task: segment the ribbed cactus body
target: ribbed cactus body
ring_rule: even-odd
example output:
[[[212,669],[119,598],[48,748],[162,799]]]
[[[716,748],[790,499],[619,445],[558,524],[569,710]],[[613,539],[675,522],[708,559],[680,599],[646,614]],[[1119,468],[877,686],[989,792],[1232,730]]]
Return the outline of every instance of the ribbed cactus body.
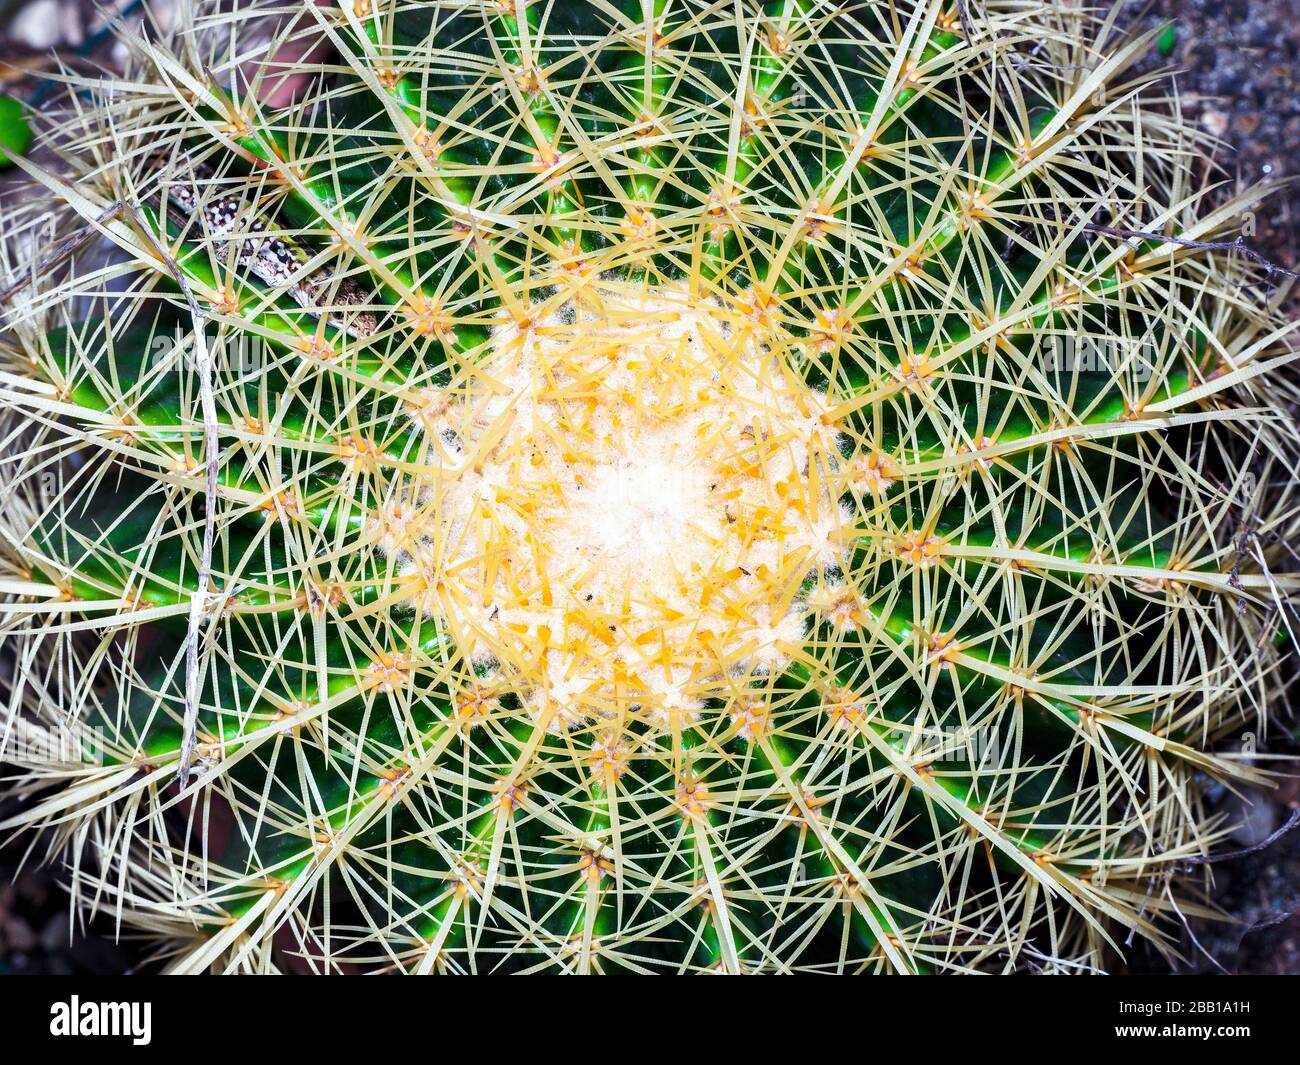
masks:
[[[346,3],[302,13],[287,36],[329,45],[302,102],[275,111],[260,105],[255,22],[222,23],[203,5],[52,129],[73,178],[42,178],[62,237],[94,225],[116,249],[104,264],[85,244],[51,267],[48,241],[29,240],[4,351],[13,506],[5,516],[15,735],[72,729],[105,742],[83,765],[30,765],[25,814],[72,861],[78,898],[150,933],[173,968],[470,971],[947,971],[1106,968],[1131,931],[1169,951],[1175,918],[1206,908],[1179,861],[1210,849],[1220,828],[1202,809],[1204,782],[1260,780],[1256,769],[1213,751],[1276,714],[1293,567],[1277,544],[1292,524],[1287,330],[1221,240],[1251,199],[1207,210],[1198,141],[1135,63],[1152,47],[1080,12],[1008,2],[966,20],[949,4],[702,4]],[[35,233],[38,204],[8,210],[10,233]]]

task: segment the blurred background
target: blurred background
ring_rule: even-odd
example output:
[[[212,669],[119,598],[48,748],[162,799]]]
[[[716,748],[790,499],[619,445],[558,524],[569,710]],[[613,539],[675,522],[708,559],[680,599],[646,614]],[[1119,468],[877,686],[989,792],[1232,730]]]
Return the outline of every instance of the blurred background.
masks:
[[[1141,29],[1172,21],[1145,62],[1175,71],[1183,109],[1222,144],[1205,173],[1206,184],[1222,182],[1224,198],[1240,185],[1300,176],[1300,0],[1158,0],[1123,4],[1120,20]],[[1236,827],[1229,855],[1213,863],[1217,901],[1232,922],[1193,922],[1182,929],[1180,972],[1300,974],[1300,825],[1300,777],[1266,794],[1233,795],[1220,788],[1211,799]],[[119,939],[109,916],[82,928],[73,925],[57,867],[46,866],[45,853],[26,839],[15,842],[0,837],[0,974],[122,974],[149,968],[143,945]],[[120,71],[127,54],[113,35],[112,22],[139,25],[147,9],[156,25],[166,29],[175,17],[177,0],[0,0],[0,93],[39,108],[55,103],[61,86],[47,76],[64,69],[87,73]],[[1256,215],[1248,243],[1280,268],[1300,270],[1300,185],[1283,187]],[[1295,706],[1268,737],[1257,738],[1271,768],[1300,772],[1300,765],[1277,760],[1300,755]],[[1166,973],[1170,968],[1156,955],[1136,947],[1114,971]],[[0,198],[18,194],[20,171],[0,168]],[[1299,284],[1288,300],[1292,315],[1300,315]],[[966,0],[968,13],[978,19],[980,0]],[[1081,6],[1079,0],[1056,0],[1062,7]],[[1105,7],[1105,0],[1083,0],[1091,8]],[[27,154],[42,161],[39,142]],[[0,822],[7,813],[0,797]]]

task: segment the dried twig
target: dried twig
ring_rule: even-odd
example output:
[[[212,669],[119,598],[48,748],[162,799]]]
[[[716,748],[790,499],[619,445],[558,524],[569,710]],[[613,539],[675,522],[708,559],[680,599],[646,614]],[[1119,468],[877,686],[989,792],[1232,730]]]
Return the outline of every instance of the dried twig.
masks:
[[[957,0],[957,10],[964,38],[968,47],[973,47],[973,26],[970,20],[969,14],[965,0]]]
[[[1127,240],[1150,240],[1197,249],[1220,250],[1240,254],[1264,268],[1270,276],[1280,275],[1293,280],[1300,280],[1300,272],[1285,268],[1271,261],[1261,253],[1248,246],[1241,235],[1231,241],[1204,241],[1139,230],[1090,223],[1083,227],[1086,232],[1111,236]]]
[[[165,264],[181,290],[191,315],[194,336],[196,368],[199,377],[206,474],[204,505],[204,531],[196,591],[191,600],[185,644],[185,686],[183,731],[177,778],[183,788],[190,782],[196,742],[199,676],[198,650],[199,634],[207,604],[215,533],[215,504],[219,471],[219,445],[217,420],[212,385],[212,363],[204,327],[206,318],[182,270],[134,205],[130,204],[127,208],[142,233]]]
[[[116,201],[108,206],[92,223],[83,227],[75,234],[56,243],[52,252],[40,261],[29,275],[0,292],[0,304],[9,303],[13,297],[33,283],[38,278],[48,273],[70,257],[96,235],[99,226],[120,215],[125,206],[124,201]]]
[[[1186,860],[1186,864],[1191,865],[1213,864],[1238,859],[1267,849],[1300,825],[1300,808],[1293,810],[1287,822],[1262,841],[1249,847],[1221,854],[1193,857]]]

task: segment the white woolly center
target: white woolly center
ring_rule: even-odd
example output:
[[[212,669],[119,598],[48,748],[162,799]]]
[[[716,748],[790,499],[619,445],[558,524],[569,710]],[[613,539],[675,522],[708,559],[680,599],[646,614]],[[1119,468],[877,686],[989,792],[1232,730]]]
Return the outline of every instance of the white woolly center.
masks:
[[[664,727],[750,676],[785,666],[806,633],[805,579],[844,562],[848,521],[837,500],[838,434],[824,420],[825,399],[802,382],[754,322],[673,289],[645,290],[626,283],[601,282],[545,320],[498,329],[492,354],[467,384],[424,406],[444,451],[444,467],[421,488],[418,517],[386,515],[378,535],[422,581],[424,609],[448,622],[464,652],[477,663],[494,662],[524,690],[530,710],[554,729],[631,710]]]

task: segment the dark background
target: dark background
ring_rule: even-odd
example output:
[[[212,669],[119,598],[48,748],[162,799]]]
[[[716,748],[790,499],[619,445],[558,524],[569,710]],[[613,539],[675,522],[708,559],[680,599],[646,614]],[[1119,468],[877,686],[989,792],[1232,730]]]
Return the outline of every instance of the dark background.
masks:
[[[1175,38],[1168,58],[1154,49],[1147,63],[1176,69],[1184,109],[1201,127],[1224,142],[1206,173],[1206,183],[1226,182],[1222,195],[1267,178],[1300,178],[1300,0],[1158,0],[1124,4],[1123,19],[1138,27],[1176,18]],[[1247,853],[1214,864],[1215,899],[1237,923],[1195,923],[1183,930],[1179,972],[1300,973],[1300,829],[1263,846],[1300,808],[1300,777],[1266,794],[1242,798],[1225,793],[1213,797],[1218,807],[1239,825],[1231,846]],[[56,869],[45,867],[43,850],[26,851],[31,839],[0,844],[0,973],[126,973],[146,966],[142,947],[128,940],[119,942],[109,918],[74,930]],[[55,57],[76,70],[115,69],[122,59],[93,0],[0,0],[0,91],[31,102],[43,98],[39,72],[55,69]],[[1300,269],[1300,184],[1282,188],[1257,214],[1256,232],[1249,243],[1279,267]],[[1300,755],[1294,710],[1261,745],[1272,755]],[[1129,952],[1128,971],[1168,972],[1166,963],[1140,946]],[[108,0],[105,6],[138,21],[141,0]],[[0,198],[11,194],[18,177],[13,170],[0,171]],[[156,19],[167,20],[174,0],[149,0]],[[980,0],[968,0],[968,13],[978,19]],[[1292,313],[1300,316],[1300,298],[1292,296]],[[1079,0],[1056,0],[1063,6],[1080,6]]]

